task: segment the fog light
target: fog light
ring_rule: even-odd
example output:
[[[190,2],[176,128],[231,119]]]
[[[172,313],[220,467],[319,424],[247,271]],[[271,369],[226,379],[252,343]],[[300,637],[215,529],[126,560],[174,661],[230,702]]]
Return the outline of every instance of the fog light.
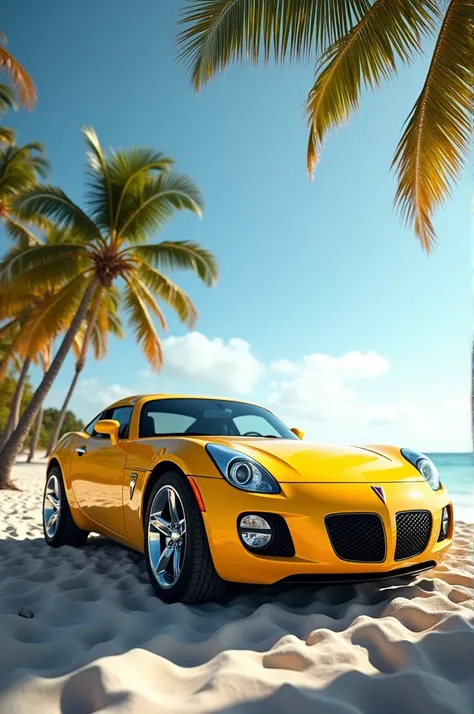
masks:
[[[441,531],[444,538],[446,538],[448,534],[449,528],[449,511],[448,507],[444,507],[442,512]]]
[[[244,543],[249,547],[253,549],[261,549],[268,545],[272,536],[272,531],[269,523],[263,518],[263,517],[253,514],[252,514],[241,517],[239,524],[240,535]]]

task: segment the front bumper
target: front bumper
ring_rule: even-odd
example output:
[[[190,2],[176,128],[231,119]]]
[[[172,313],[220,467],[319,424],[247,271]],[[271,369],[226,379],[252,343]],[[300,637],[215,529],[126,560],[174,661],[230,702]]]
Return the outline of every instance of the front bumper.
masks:
[[[283,580],[298,582],[362,581],[406,574],[434,567],[440,562],[452,542],[453,527],[452,506],[444,487],[435,493],[425,481],[402,483],[383,483],[387,503],[379,499],[369,484],[344,484],[282,483],[282,493],[275,495],[252,494],[232,487],[223,479],[194,477],[205,505],[203,517],[215,568],[222,579],[234,582],[260,584],[270,584]],[[379,515],[385,532],[386,552],[382,562],[348,562],[337,557],[326,528],[325,518],[328,514],[370,513]],[[287,523],[295,549],[294,557],[275,557],[250,553],[241,542],[237,530],[237,518],[243,512],[274,513],[281,515]],[[412,510],[429,511],[432,517],[432,525],[427,546],[419,555],[402,560],[395,560],[397,536],[396,513]],[[438,542],[442,510],[446,506],[450,506],[451,519],[447,538]]]

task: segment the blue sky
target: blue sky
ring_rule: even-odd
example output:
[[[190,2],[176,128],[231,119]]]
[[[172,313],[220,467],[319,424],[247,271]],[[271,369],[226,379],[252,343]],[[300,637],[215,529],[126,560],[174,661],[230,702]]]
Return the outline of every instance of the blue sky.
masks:
[[[150,375],[132,337],[112,342],[108,358],[100,363],[89,362],[71,408],[87,420],[111,399],[131,391],[182,391],[238,396],[269,404],[280,417],[307,430],[308,437],[321,441],[392,442],[435,450],[470,450],[469,400],[472,306],[469,238],[471,177],[467,171],[446,207],[435,217],[440,244],[428,258],[392,208],[395,185],[389,167],[404,121],[422,85],[427,59],[422,59],[379,92],[365,97],[358,115],[328,140],[313,183],[305,173],[306,130],[302,105],[313,76],[312,66],[233,67],[195,96],[184,68],[177,63],[174,44],[176,19],[184,0],[125,2],[21,2],[4,7],[1,23],[11,50],[33,74],[40,93],[36,111],[9,115],[7,123],[19,131],[19,141],[41,140],[54,167],[50,181],[61,186],[76,201],[84,200],[84,148],[80,128],[87,123],[95,128],[104,146],[150,145],[175,157],[178,169],[191,175],[202,188],[206,206],[203,220],[181,214],[159,236],[164,239],[194,239],[214,251],[221,265],[219,286],[210,291],[188,274],[177,276],[199,308],[198,335],[187,335],[171,314],[166,366],[160,374]],[[46,403],[58,406],[73,372],[73,360],[68,359]]]

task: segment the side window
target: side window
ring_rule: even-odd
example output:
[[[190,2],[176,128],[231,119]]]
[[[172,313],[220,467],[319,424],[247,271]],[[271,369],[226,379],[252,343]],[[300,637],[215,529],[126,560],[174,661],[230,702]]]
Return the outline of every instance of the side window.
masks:
[[[130,422],[133,410],[133,406],[124,406],[122,407],[118,407],[113,410],[111,416],[107,418],[116,420],[120,423],[119,434],[119,439],[127,439],[129,434],[129,430]]]
[[[259,415],[253,414],[249,414],[233,418],[234,422],[241,436],[242,435],[248,432],[254,432],[264,436],[280,436],[279,434],[266,419]]]
[[[101,413],[92,420],[94,421],[91,422],[85,427],[84,432],[88,434],[89,436],[93,436],[94,434],[94,427],[97,421],[99,421],[102,417],[102,413]],[[98,436],[100,435],[95,435]]]

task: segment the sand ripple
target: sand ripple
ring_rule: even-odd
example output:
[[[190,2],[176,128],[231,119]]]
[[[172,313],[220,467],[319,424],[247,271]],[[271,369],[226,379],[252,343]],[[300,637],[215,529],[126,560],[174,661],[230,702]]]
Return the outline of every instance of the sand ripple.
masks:
[[[252,714],[258,712],[312,714],[395,714],[428,711],[432,714],[472,714],[474,710],[474,526],[458,523],[455,544],[443,565],[411,582],[401,579],[379,587],[372,585],[243,590],[224,605],[208,604],[200,606],[164,605],[153,594],[141,557],[101,538],[91,538],[84,549],[64,548],[54,552],[43,542],[40,518],[44,465],[18,465],[15,472],[24,492],[0,492],[0,714],[79,714],[133,712]],[[20,606],[32,609],[35,616],[29,620],[16,615]]]

